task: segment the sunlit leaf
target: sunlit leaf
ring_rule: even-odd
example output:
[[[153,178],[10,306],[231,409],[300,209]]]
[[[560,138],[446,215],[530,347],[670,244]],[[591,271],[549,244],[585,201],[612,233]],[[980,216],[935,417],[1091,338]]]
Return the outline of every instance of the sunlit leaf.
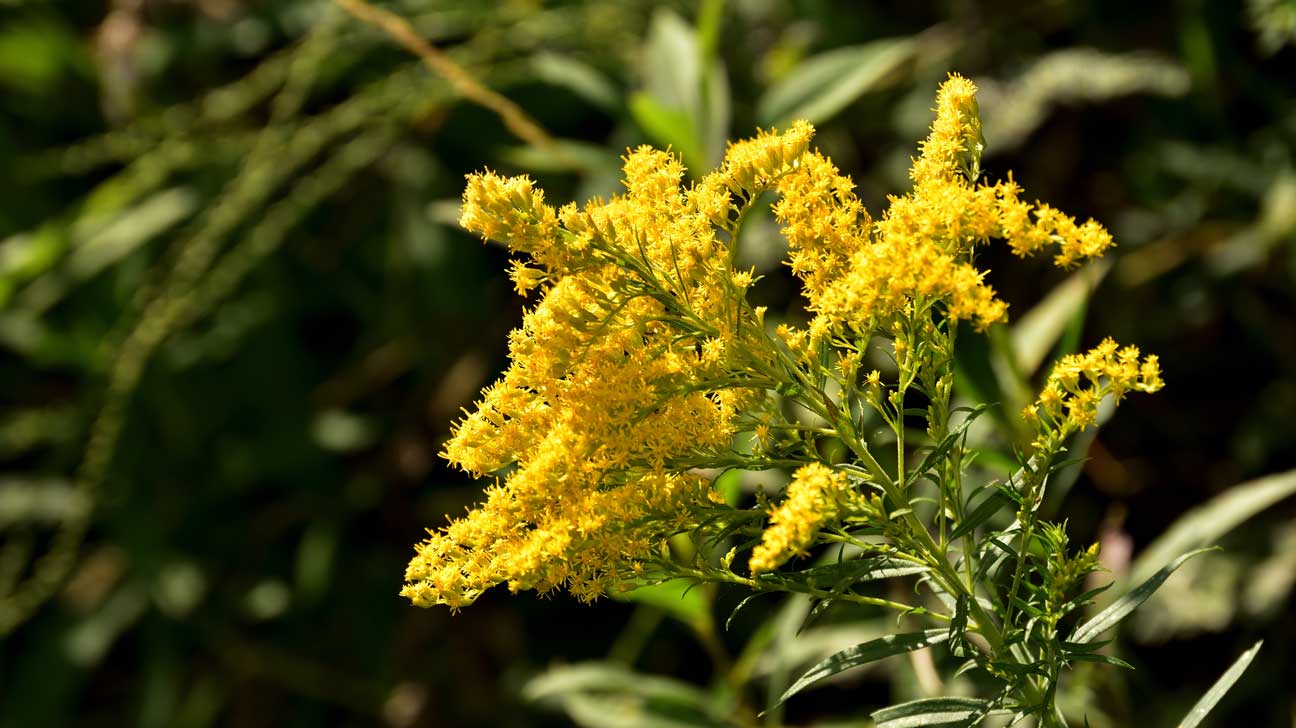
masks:
[[[1013,501],[1000,491],[997,490],[979,503],[948,536],[949,541],[955,540],[971,532],[976,528],[985,523],[997,513]]]
[[[864,557],[826,564],[799,571],[783,572],[776,572],[760,575],[759,580],[766,583],[806,584],[812,587],[831,588],[844,583],[848,585],[868,581],[880,580],[923,573],[929,570],[926,566],[888,557]]]
[[[582,61],[567,55],[550,52],[540,52],[531,58],[532,69],[539,79],[554,86],[565,88],[585,100],[606,110],[614,111],[620,107],[621,94],[613,82],[597,69]]]
[[[702,77],[701,60],[695,32],[684,19],[672,10],[662,7],[653,14],[643,50],[644,63],[641,67],[646,84],[646,92],[661,105],[684,113],[690,117],[696,118],[701,100],[699,91]]]
[[[899,67],[912,58],[917,44],[913,38],[889,38],[855,46],[840,48],[818,54],[803,61],[770,88],[758,103],[757,113],[763,124],[782,124],[799,119],[820,123],[832,117],[865,93],[882,88],[892,82]]]
[[[604,691],[623,692],[689,704],[706,704],[706,693],[686,683],[669,678],[640,674],[618,664],[599,662],[587,662],[570,665],[552,667],[529,681],[523,689],[523,696],[529,700],[539,700],[579,692]]]
[[[1147,580],[1131,591],[1121,596],[1099,614],[1075,629],[1068,641],[1082,643],[1091,641],[1123,620],[1148,598],[1185,562],[1195,556],[1214,549],[1206,548],[1196,550],[1183,555],[1164,567]]]
[[[946,641],[950,635],[947,629],[933,629],[920,632],[893,634],[855,646],[832,655],[816,665],[806,672],[782,694],[774,706],[780,705],[788,699],[816,682],[849,669],[891,656],[921,649]]]
[[[632,116],[641,129],[659,146],[670,148],[680,155],[686,164],[692,168],[701,168],[702,149],[693,120],[687,111],[667,107],[653,97],[643,92],[638,92],[630,96],[629,107]]]
[[[605,147],[573,140],[561,139],[551,145],[543,147],[529,145],[509,148],[502,152],[503,158],[524,169],[537,172],[572,172],[581,173],[618,171],[620,164],[619,158]]]
[[[1050,351],[1062,336],[1077,313],[1083,310],[1092,292],[1111,269],[1112,260],[1101,259],[1086,266],[1052,289],[1043,300],[1017,319],[1011,330],[1013,348],[1020,370],[1029,374],[1038,370]]]
[[[907,479],[907,484],[911,485],[924,473],[937,466],[964,436],[970,426],[981,414],[990,409],[991,405],[987,404],[980,404],[970,411],[959,425],[951,431],[933,448],[929,451],[920,465],[912,470]],[[917,416],[926,417],[926,411],[919,410]]]
[[[756,592],[745,597],[734,607],[725,621],[724,628],[726,632],[730,630],[733,621],[740,611],[748,604],[759,597],[775,593],[776,592]]]
[[[703,588],[694,588],[695,583],[687,579],[675,579],[658,584],[641,587],[625,593],[616,595],[617,599],[651,606],[662,610],[684,623],[697,627],[702,628],[710,622],[710,603]]]
[[[671,10],[660,8],[654,13],[645,44],[641,69],[645,82],[645,90],[632,95],[629,102],[630,112],[637,124],[658,144],[672,146],[680,155],[689,169],[697,173],[718,162],[723,152],[729,129],[730,104],[728,82],[720,59],[704,58],[697,34],[685,20]]]
[[[1136,94],[1179,96],[1190,90],[1189,72],[1174,60],[1147,53],[1112,54],[1090,48],[1074,47],[1057,50],[1040,56],[1014,79],[1006,83],[982,82],[981,107],[990,152],[1010,150],[1022,142],[1047,119],[1052,108],[1063,104],[1072,105],[1082,101],[1096,102]]]
[[[1165,563],[1172,555],[1213,543],[1252,517],[1284,499],[1296,493],[1296,469],[1282,473],[1268,476],[1234,486],[1206,503],[1189,511],[1182,516],[1136,558],[1130,570],[1129,581],[1145,580],[1156,568],[1157,564]]]
[[[574,724],[582,728],[722,728],[725,724],[718,719],[711,719],[700,715],[684,717],[666,714],[652,710],[652,706],[619,695],[593,695],[577,694],[562,698],[561,707]]]
[[[1195,728],[1226,694],[1248,668],[1262,646],[1263,641],[1259,641],[1239,657],[1198,701],[1180,723],[1178,728]]]
[[[927,726],[951,727],[971,725],[977,720],[989,714],[989,702],[981,699],[953,697],[942,697],[917,700],[875,711],[872,715],[877,728],[915,728]]]

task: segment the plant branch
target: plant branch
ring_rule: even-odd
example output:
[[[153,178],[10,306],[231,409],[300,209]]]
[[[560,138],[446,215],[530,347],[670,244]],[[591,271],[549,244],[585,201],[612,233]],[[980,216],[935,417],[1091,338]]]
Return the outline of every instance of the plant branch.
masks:
[[[371,5],[363,0],[335,0],[336,4],[358,19],[380,29],[393,40],[420,58],[429,69],[446,79],[460,96],[496,113],[509,131],[522,140],[538,147],[554,147],[554,139],[544,128],[514,102],[480,83],[471,74],[417,34],[405,19],[391,12]]]

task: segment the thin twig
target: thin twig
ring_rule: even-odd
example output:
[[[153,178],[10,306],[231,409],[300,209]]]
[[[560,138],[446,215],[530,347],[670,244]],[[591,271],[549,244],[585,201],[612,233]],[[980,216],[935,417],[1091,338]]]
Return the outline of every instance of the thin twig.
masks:
[[[358,19],[379,28],[395,41],[420,58],[428,68],[446,79],[460,96],[496,113],[507,128],[520,139],[538,147],[553,147],[554,138],[514,102],[483,85],[463,68],[419,36],[405,19],[386,10],[372,6],[363,0],[335,0],[336,4]]]

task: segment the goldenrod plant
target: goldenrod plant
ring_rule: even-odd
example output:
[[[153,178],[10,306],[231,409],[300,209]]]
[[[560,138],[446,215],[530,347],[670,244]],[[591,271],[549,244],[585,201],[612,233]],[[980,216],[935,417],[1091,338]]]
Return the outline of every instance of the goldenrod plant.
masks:
[[[418,606],[466,607],[492,586],[543,592],[564,588],[585,601],[679,578],[879,607],[926,624],[856,645],[821,662],[768,703],[771,708],[825,677],[873,660],[939,645],[980,675],[981,694],[923,699],[875,712],[877,725],[974,725],[992,714],[1031,717],[1047,727],[1067,724],[1055,701],[1066,668],[1081,662],[1126,663],[1102,651],[1102,635],[1139,605],[1192,551],[1087,620],[1080,615],[1098,594],[1099,546],[1070,544],[1065,523],[1046,522],[1037,514],[1052,473],[1066,462],[1070,437],[1095,424],[1101,404],[1163,387],[1158,358],[1112,340],[1056,362],[1036,401],[1017,414],[1034,437],[1017,451],[1016,472],[994,483],[977,480],[967,429],[994,402],[955,406],[955,345],[961,329],[974,336],[1006,320],[1007,308],[975,261],[982,248],[1001,239],[1020,257],[1046,250],[1063,269],[1099,257],[1114,244],[1105,227],[1026,200],[1011,176],[993,183],[982,178],[983,139],[973,83],[953,73],[937,93],[934,123],[909,171],[913,187],[876,219],[863,209],[851,180],[813,146],[813,127],[804,121],[730,145],[721,167],[689,184],[679,158],[645,145],[625,156],[624,195],[555,209],[529,178],[474,173],[464,193],[461,225],[518,253],[510,274],[519,294],[539,297],[509,339],[511,366],[456,427],[443,456],[472,475],[496,478],[481,505],[430,534],[409,565],[403,594]],[[769,197],[789,248],[787,263],[803,285],[808,322],[775,325],[747,298],[758,278],[733,264],[748,211]],[[715,486],[720,475],[734,470],[791,472],[785,491],[744,500]],[[869,581],[915,578],[911,594],[878,596]],[[894,365],[886,375],[866,364],[879,348]],[[802,559],[827,548],[836,556],[810,569]],[[990,525],[1004,509],[1016,515],[1005,528]]]
[[[980,606],[1005,639],[995,669],[1042,657],[1039,637],[1013,642],[1030,621],[1018,603],[1004,612],[1017,560],[995,541],[1040,562],[1022,564],[1018,602],[1050,604],[1113,582],[1055,630],[1074,645],[1077,628],[1148,581],[1157,591],[1095,642],[1136,671],[1069,656],[1050,698],[1070,726],[1174,726],[1221,675],[1248,669],[1200,725],[1290,725],[1296,652],[1296,96],[1291,94],[1292,3],[890,3],[611,0],[176,0],[172,2],[0,2],[0,727],[130,724],[141,728],[223,725],[580,726],[580,728],[874,726],[870,712],[920,699],[994,700],[1008,683],[970,660],[990,644],[919,545],[902,542],[909,521],[777,356],[740,357],[828,323],[829,365],[853,338],[860,353],[853,394],[824,379],[821,396],[851,414],[858,439],[897,486],[965,581],[961,549],[976,546],[971,565]],[[879,247],[877,225],[855,216],[872,255],[925,254],[933,283],[829,257],[851,213],[816,216],[817,197],[785,176],[747,201],[726,187],[736,235],[712,225],[761,316],[717,314],[697,285],[685,302],[718,335],[677,332],[679,309],[667,299],[660,316],[625,354],[655,346],[660,427],[704,426],[711,391],[734,399],[731,433],[606,449],[568,493],[607,490],[608,510],[655,487],[653,455],[677,482],[672,504],[588,521],[525,571],[518,541],[537,525],[517,518],[517,529],[492,545],[448,544],[447,556],[495,567],[470,606],[412,609],[398,592],[413,546],[485,496],[559,470],[534,449],[479,479],[439,457],[461,409],[508,368],[508,331],[587,260],[546,265],[459,227],[465,174],[493,169],[500,181],[529,173],[563,229],[562,205],[624,193],[622,154],[642,144],[671,152],[686,168],[681,189],[723,167],[729,140],[815,127],[796,166],[808,170],[815,150],[851,177],[851,192],[876,220],[906,194],[949,68],[974,80],[985,149],[960,175],[972,187],[1014,179],[1029,224],[1037,197],[1077,218],[1099,220],[1119,246],[1056,268],[1052,233],[1043,251],[1015,260],[1010,244],[951,257],[988,273],[1006,321],[973,288],[931,290],[965,309],[958,313],[946,453],[931,436],[922,379],[906,388],[902,449],[892,420],[896,333],[881,324],[868,340],[830,325],[865,308],[886,312],[915,285],[935,285],[950,272],[929,248]],[[1085,356],[1107,337],[1158,355],[1168,387],[1122,405],[1104,393],[1094,423],[1065,435],[1067,400],[1083,421],[1092,395],[1046,388],[1056,363],[1069,355],[1079,368],[1119,359],[1121,349]],[[572,344],[569,370],[587,378],[508,375],[567,405],[621,352]],[[1025,536],[1009,494],[1050,439],[1067,449],[1055,456]],[[635,417],[656,404],[611,387],[623,404],[597,433],[578,428],[599,412],[567,418],[568,427],[601,446],[608,432],[653,436]],[[934,629],[956,636],[814,681],[779,706],[778,700],[826,657],[874,642],[808,674],[806,682]],[[539,503],[551,525],[584,512],[568,495]],[[940,483],[959,478],[959,507],[940,532]],[[675,282],[675,264],[644,239],[658,282]],[[485,470],[514,456],[467,448]],[[637,298],[615,324],[655,313]],[[1220,545],[1153,580],[1182,554]],[[720,275],[679,256],[680,274]]]

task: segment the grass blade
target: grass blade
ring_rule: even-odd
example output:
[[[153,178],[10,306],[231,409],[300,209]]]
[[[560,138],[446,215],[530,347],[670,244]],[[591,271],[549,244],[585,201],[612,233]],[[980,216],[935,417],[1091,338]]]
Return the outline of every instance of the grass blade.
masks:
[[[1199,700],[1180,723],[1178,728],[1195,728],[1223,697],[1246,670],[1258,652],[1264,641],[1260,641],[1242,654]]]

